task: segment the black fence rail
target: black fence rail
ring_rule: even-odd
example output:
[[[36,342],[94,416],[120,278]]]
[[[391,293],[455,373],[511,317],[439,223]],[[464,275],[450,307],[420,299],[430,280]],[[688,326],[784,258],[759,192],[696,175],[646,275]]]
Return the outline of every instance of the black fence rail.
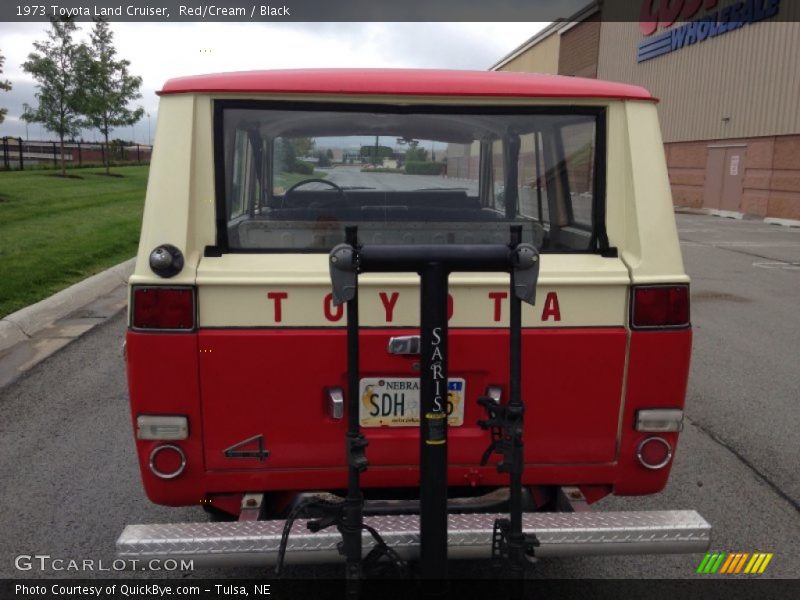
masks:
[[[141,144],[82,142],[64,142],[63,156],[66,167],[78,167],[104,164],[108,161],[113,164],[145,164],[150,162],[152,146]],[[23,140],[22,138],[5,136],[0,139],[0,168],[7,170],[23,170],[27,168],[60,168],[62,154],[59,141]]]

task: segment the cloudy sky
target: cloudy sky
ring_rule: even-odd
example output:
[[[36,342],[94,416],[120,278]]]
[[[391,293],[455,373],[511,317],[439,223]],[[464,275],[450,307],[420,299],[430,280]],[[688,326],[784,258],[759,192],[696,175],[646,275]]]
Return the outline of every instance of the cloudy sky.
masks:
[[[474,69],[484,70],[544,27],[547,23],[277,23],[112,23],[119,55],[130,60],[132,73],[143,76],[142,99],[138,102],[151,116],[150,131],[154,132],[157,113],[157,91],[170,77],[206,73],[258,69],[322,67],[388,67]],[[33,123],[27,127],[19,118],[23,103],[34,103],[35,83],[21,68],[35,40],[44,39],[48,25],[41,23],[0,23],[0,51],[6,58],[2,77],[11,81],[14,90],[7,93],[0,92],[0,105],[9,109],[6,119],[0,127],[0,137],[5,135],[27,137],[31,139],[54,139],[53,135]],[[138,125],[117,132],[117,137],[148,143],[148,120],[146,116]],[[80,39],[87,39],[90,24],[82,23]],[[95,132],[85,132],[85,140],[97,139]]]

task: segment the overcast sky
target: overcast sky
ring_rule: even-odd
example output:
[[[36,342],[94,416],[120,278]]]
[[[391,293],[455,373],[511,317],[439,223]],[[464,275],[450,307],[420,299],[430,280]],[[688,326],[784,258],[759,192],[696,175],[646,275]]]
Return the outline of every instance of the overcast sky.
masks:
[[[329,67],[388,67],[473,69],[484,70],[544,27],[545,23],[235,23],[111,23],[119,55],[131,61],[131,73],[143,76],[142,99],[138,102],[151,116],[151,133],[155,130],[158,99],[155,93],[170,77],[206,73],[259,69]],[[0,106],[8,108],[5,122],[0,127],[0,137],[5,135],[27,137],[31,139],[55,139],[54,135],[33,124],[27,127],[19,118],[24,103],[34,104],[35,83],[21,68],[35,40],[45,39],[48,25],[43,23],[0,23],[0,51],[6,58],[3,77],[14,85],[12,92],[0,93]],[[118,131],[115,137],[148,143],[148,120],[146,116],[138,125]],[[87,39],[91,23],[80,23],[82,32],[78,40]],[[85,140],[98,139],[96,132],[85,132]]]

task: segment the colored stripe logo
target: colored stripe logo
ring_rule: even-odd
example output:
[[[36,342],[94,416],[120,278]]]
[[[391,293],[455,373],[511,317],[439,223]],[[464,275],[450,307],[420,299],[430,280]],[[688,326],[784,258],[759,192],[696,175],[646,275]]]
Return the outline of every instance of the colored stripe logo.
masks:
[[[773,553],[755,553],[735,552],[729,553],[717,552],[706,554],[697,568],[696,573],[701,574],[763,574],[773,557]]]

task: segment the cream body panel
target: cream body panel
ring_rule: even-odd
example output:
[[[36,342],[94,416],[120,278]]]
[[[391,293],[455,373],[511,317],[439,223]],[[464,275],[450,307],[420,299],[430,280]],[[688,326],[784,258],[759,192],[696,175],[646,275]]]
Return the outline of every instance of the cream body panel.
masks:
[[[337,321],[325,317],[326,297],[331,291],[326,254],[227,254],[222,257],[202,259],[197,276],[199,295],[199,326],[207,327],[336,327],[345,325],[344,313],[328,305],[330,315],[343,315]],[[542,259],[536,306],[523,305],[523,327],[623,326],[627,318],[627,299],[628,273],[621,261],[590,255],[544,255]],[[378,327],[419,327],[419,277],[414,274],[366,274],[359,277],[360,325]],[[508,275],[489,273],[455,273],[450,276],[450,293],[453,298],[453,316],[449,323],[451,327],[508,327],[508,299],[500,299],[500,321],[495,320],[496,300],[488,294],[508,292]],[[281,301],[281,320],[276,322],[275,301],[267,296],[271,293],[284,293],[288,296]],[[395,292],[397,296],[391,321],[387,321],[386,303],[391,302]],[[547,298],[554,291],[555,297]]]
[[[194,284],[194,272],[200,257],[198,240],[192,221],[195,200],[193,192],[195,187],[193,163],[196,149],[193,142],[198,127],[195,121],[195,98],[191,96],[177,96],[161,99],[159,107],[159,117],[157,121],[143,216],[143,222],[135,270],[130,280],[131,284],[150,282],[164,283],[164,279],[155,275],[149,268],[149,256],[152,250],[162,244],[169,243],[180,249],[185,256],[186,264],[183,271],[168,281],[172,284]]]
[[[611,244],[617,246],[621,257],[630,269],[632,284],[670,283],[689,282],[682,259],[656,106],[652,102],[624,102],[625,120],[608,129],[614,133],[609,140],[609,170],[608,205],[623,210],[608,213],[609,234],[612,226],[616,235]],[[625,199],[617,207],[618,197]]]
[[[193,285],[197,268],[205,247],[214,245],[216,239],[212,100],[209,96],[195,95],[173,95],[161,97],[149,175],[143,220],[135,270],[129,281],[131,285],[150,284]],[[153,249],[166,242],[177,247],[184,253],[185,265],[181,273],[167,280],[157,276],[149,269],[149,256]]]
[[[620,259],[586,255],[544,255],[536,308],[525,307],[522,320],[526,327],[582,326],[617,326],[627,324],[628,284],[688,282],[681,258],[655,104],[648,101],[630,101],[542,98],[363,96],[321,95],[176,94],[161,97],[137,266],[130,284],[199,285],[199,325],[207,327],[234,326],[275,326],[272,303],[265,296],[271,290],[292,292],[291,300],[284,300],[281,326],[337,326],[324,318],[321,305],[330,287],[325,254],[230,254],[217,258],[202,258],[203,249],[216,241],[213,135],[213,99],[293,100],[328,102],[518,106],[603,106],[607,108],[607,229],[611,246],[619,248]],[[507,276],[496,274],[453,274],[450,288],[456,304],[451,326],[503,327],[507,322],[506,305],[500,322],[493,321],[493,302],[486,297],[489,291],[507,291]],[[403,291],[396,307],[392,327],[418,324],[418,278],[413,275],[372,275],[362,276],[362,322],[366,325],[387,325],[378,292]],[[165,281],[149,269],[148,260],[151,250],[166,242],[183,250],[187,262],[181,274]],[[541,321],[541,307],[549,291],[557,291],[562,321]]]

